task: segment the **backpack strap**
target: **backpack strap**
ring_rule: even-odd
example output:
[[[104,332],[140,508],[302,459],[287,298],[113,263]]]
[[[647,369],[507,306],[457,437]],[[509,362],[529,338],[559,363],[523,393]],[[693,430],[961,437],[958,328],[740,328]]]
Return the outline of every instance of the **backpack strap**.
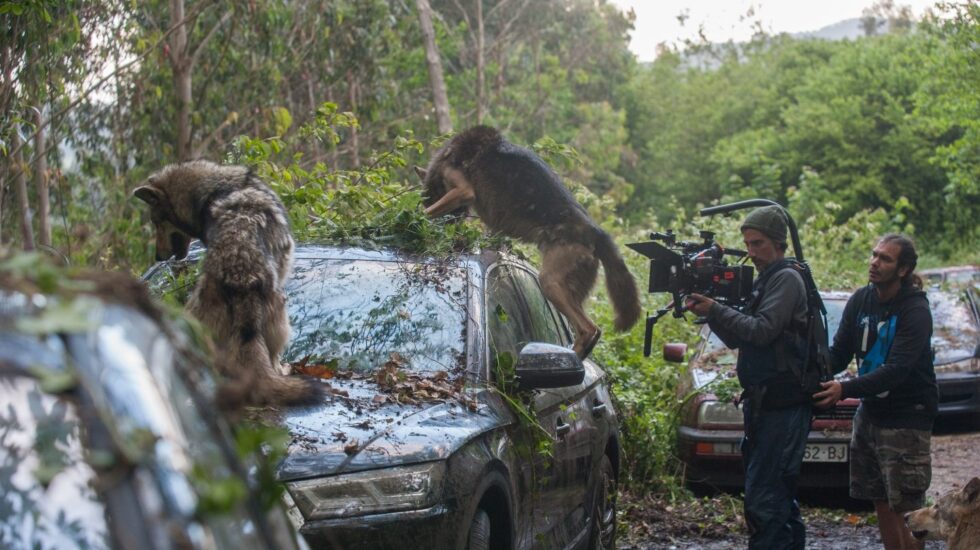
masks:
[[[775,347],[777,359],[777,369],[783,372],[790,371],[802,387],[812,386],[815,381],[828,380],[832,377],[825,306],[814,281],[808,265],[791,258],[783,259],[785,264],[765,274],[767,280],[776,271],[789,268],[795,269],[803,279],[806,295],[807,307],[806,318],[802,325],[798,323],[786,331]],[[798,364],[787,357],[786,347],[790,340],[795,345],[802,345],[803,350],[802,361]],[[810,369],[818,371],[812,376],[807,376]]]

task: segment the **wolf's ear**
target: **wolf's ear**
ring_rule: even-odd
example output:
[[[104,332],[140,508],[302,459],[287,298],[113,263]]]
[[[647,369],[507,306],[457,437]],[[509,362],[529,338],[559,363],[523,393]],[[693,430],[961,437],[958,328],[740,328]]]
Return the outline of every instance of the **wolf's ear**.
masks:
[[[414,169],[419,178],[424,181],[426,179],[427,175],[427,170],[418,166],[415,166]]]
[[[148,186],[143,186],[136,188],[133,192],[133,196],[143,201],[152,206],[158,205],[161,201],[161,191],[156,188]]]
[[[973,502],[977,500],[978,496],[980,496],[980,478],[974,476],[967,484],[963,489],[963,491],[966,497],[968,502]]]

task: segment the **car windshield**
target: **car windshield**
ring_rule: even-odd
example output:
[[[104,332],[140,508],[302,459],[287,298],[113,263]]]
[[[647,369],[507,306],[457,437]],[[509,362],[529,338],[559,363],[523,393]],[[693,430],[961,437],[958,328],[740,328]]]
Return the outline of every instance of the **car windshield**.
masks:
[[[287,305],[293,333],[283,358],[292,363],[304,361],[333,364],[342,369],[365,373],[376,370],[398,353],[403,369],[416,372],[450,371],[465,364],[466,291],[465,274],[459,265],[365,260],[311,259],[297,258],[291,281],[287,285]]]
[[[959,361],[973,357],[980,341],[980,332],[977,325],[978,321],[971,308],[965,292],[951,292],[934,289],[927,293],[933,317],[933,333],[932,342],[935,353],[934,365],[939,366]]]

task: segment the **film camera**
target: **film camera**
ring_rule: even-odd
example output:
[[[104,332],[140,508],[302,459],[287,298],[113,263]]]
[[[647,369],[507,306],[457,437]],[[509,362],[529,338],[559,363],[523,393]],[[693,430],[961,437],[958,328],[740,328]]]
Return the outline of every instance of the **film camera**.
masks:
[[[679,242],[673,231],[668,229],[665,233],[651,233],[649,242],[633,243],[626,245],[650,259],[649,293],[671,293],[673,302],[647,319],[647,337],[644,348],[645,355],[649,356],[650,336],[653,326],[662,316],[671,311],[675,317],[682,317],[685,310],[684,301],[689,294],[696,293],[711,297],[718,302],[737,308],[745,304],[752,292],[753,266],[738,264],[729,264],[725,256],[746,257],[744,251],[725,248],[716,242],[712,231],[700,231],[701,242]]]
[[[724,248],[714,241],[714,232],[700,231],[701,242],[678,242],[672,231],[653,233],[649,242],[627,244],[629,247],[650,259],[650,293],[670,292],[674,301],[647,318],[644,348],[644,355],[649,357],[654,324],[672,309],[675,317],[681,317],[685,309],[684,301],[688,294],[697,293],[711,297],[716,301],[738,309],[746,304],[752,292],[753,268],[745,265],[728,265],[725,256],[745,257],[746,252]],[[827,329],[826,310],[808,265],[805,261],[795,221],[784,210],[789,234],[796,254],[794,261],[804,281],[807,298],[807,315],[804,348],[804,365],[817,371],[821,381],[831,379]],[[768,199],[751,199],[738,202],[700,209],[701,216],[724,214],[751,207],[779,205]]]

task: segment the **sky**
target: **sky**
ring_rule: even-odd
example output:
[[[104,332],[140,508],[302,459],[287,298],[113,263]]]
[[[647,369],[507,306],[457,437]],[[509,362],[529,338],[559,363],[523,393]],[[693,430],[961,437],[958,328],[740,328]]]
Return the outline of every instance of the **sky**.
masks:
[[[697,39],[699,25],[703,26],[707,37],[711,42],[742,41],[749,39],[753,33],[753,21],[760,21],[765,31],[770,33],[814,31],[846,19],[861,17],[863,9],[872,5],[875,0],[608,0],[625,11],[632,7],[637,15],[630,47],[640,61],[651,61],[656,57],[656,45],[662,42],[679,44],[686,38]],[[920,17],[927,7],[934,5],[936,0],[896,0],[895,4],[910,6],[915,17]],[[688,15],[686,22],[682,26],[677,17],[682,14]],[[753,16],[745,17],[751,11]]]

